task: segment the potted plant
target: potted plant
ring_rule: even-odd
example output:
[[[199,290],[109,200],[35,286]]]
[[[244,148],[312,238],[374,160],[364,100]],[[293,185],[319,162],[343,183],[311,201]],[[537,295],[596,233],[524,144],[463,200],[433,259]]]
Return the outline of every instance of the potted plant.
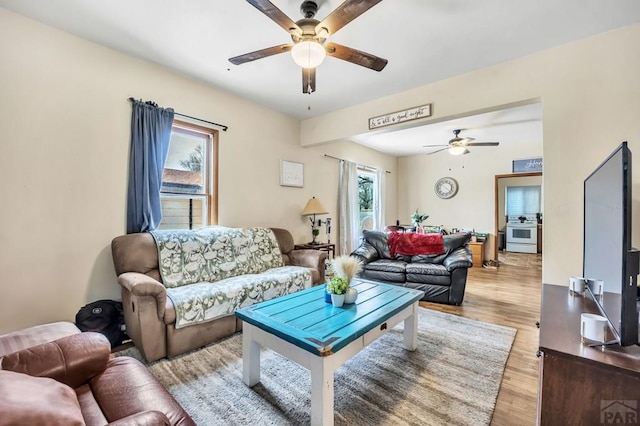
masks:
[[[414,213],[411,216],[412,223],[413,223],[416,228],[417,229],[423,221],[427,219],[430,216],[426,214],[420,214],[417,208]]]
[[[524,224],[525,219],[526,221],[526,216],[521,215],[521,216],[518,217],[518,218],[522,224],[523,222]]]
[[[334,275],[328,283],[326,289],[327,292],[331,294],[331,300],[333,305],[337,307],[341,307],[344,303],[345,295],[349,288],[348,280],[344,277],[339,275]]]
[[[346,293],[344,303],[350,304],[355,302],[357,298],[357,290],[350,286],[352,280],[362,268],[362,264],[360,260],[354,257],[347,255],[342,255],[335,258],[331,263],[331,267],[335,275],[346,278],[348,289]]]
[[[346,255],[342,255],[336,257],[331,263],[331,267],[334,274],[345,278],[349,284],[352,280],[360,270],[362,266],[361,261],[357,258],[352,256]]]

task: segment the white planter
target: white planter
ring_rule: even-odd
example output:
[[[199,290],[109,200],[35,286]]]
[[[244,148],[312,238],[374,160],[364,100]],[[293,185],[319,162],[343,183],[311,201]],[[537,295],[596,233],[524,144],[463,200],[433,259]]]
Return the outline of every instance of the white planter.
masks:
[[[349,288],[349,289],[345,295],[345,298],[344,303],[347,304],[354,304],[357,299],[358,293],[357,289],[353,288]]]
[[[344,294],[340,295],[335,294],[331,294],[331,296],[332,304],[337,307],[342,307],[344,303],[345,299],[345,295]]]

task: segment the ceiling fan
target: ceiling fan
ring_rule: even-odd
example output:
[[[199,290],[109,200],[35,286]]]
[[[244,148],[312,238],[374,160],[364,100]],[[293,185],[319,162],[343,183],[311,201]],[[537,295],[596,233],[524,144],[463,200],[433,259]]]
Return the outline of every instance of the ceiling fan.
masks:
[[[445,147],[427,154],[428,155],[434,154],[445,150],[449,150],[450,155],[458,155],[467,154],[470,152],[466,147],[475,146],[498,146],[500,142],[473,142],[476,138],[468,137],[460,137],[459,135],[462,129],[453,129],[454,138],[450,139],[447,145],[442,144],[436,145],[423,145],[423,147]]]
[[[339,6],[322,21],[313,19],[319,7],[315,1],[304,1],[301,5],[301,11],[304,18],[294,22],[286,15],[268,0],[246,0],[252,5],[271,19],[289,33],[294,43],[283,44],[240,55],[229,59],[231,63],[237,65],[278,54],[290,51],[295,62],[303,68],[303,93],[313,93],[316,89],[316,68],[324,59],[327,55],[377,71],[381,71],[387,64],[387,60],[368,53],[334,43],[326,41],[328,37],[383,0],[347,0]]]

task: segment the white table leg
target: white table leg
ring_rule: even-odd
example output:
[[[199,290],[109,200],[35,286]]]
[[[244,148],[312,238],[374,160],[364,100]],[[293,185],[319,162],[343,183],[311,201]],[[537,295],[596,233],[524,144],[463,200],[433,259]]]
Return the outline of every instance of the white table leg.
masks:
[[[320,425],[325,426],[332,426],[334,423],[334,368],[332,368],[332,364],[327,357],[316,357],[311,366],[311,425],[316,426]]]
[[[412,305],[412,314],[404,320],[403,343],[406,350],[414,351],[417,347],[417,333],[418,311],[418,301]]]
[[[245,384],[251,387],[260,382],[260,344],[254,340],[252,335],[254,327],[246,322],[243,325],[243,380]]]

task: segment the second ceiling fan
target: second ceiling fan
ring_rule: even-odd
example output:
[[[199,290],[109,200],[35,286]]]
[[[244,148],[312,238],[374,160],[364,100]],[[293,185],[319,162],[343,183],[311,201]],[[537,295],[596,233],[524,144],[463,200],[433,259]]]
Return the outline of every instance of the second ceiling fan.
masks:
[[[423,145],[423,147],[442,147],[444,148],[428,153],[427,155],[434,154],[448,149],[451,155],[458,155],[467,154],[470,152],[466,147],[479,146],[498,146],[500,142],[473,142],[476,138],[468,137],[460,137],[459,135],[462,129],[453,129],[454,138],[449,140],[448,144],[428,145]]]
[[[388,61],[377,56],[335,43],[325,41],[329,37],[382,0],[348,0],[341,4],[322,21],[313,19],[319,7],[315,1],[304,1],[301,6],[301,11],[304,17],[296,22],[291,19],[268,0],[246,0],[252,5],[288,32],[293,40],[293,44],[289,43],[278,45],[230,58],[230,62],[237,65],[278,54],[290,51],[296,63],[303,68],[303,93],[313,93],[316,89],[316,68],[327,55],[377,71],[381,71],[386,65]]]

